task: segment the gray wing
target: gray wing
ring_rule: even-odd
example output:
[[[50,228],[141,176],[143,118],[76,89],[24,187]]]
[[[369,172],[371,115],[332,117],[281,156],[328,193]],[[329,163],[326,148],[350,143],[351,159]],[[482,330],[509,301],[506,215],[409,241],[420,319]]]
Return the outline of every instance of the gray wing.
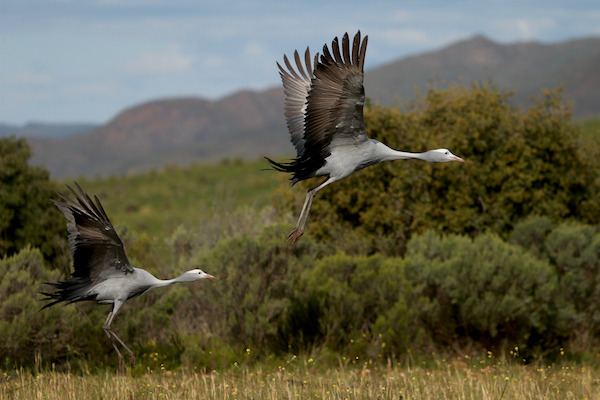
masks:
[[[68,220],[67,226],[69,243],[74,266],[73,277],[88,278],[93,285],[110,277],[126,275],[135,272],[126,255],[123,243],[108,218],[98,198],[94,196],[96,205],[75,181],[79,194],[67,185],[67,187],[77,202],[65,195],[57,193],[65,201],[51,200],[60,209]]]
[[[360,31],[355,35],[351,51],[347,32],[343,37],[342,46],[342,56],[337,36],[332,43],[333,56],[325,45],[323,49],[323,54],[315,68],[310,90],[307,100],[307,108],[304,129],[305,148],[307,153],[312,154],[320,153],[325,158],[330,152],[331,146],[358,145],[368,141],[365,129],[363,114],[365,96],[363,84],[364,72],[364,65],[368,36],[361,43]]]
[[[303,67],[298,51],[293,52],[297,68],[300,74],[296,72],[285,54],[284,57],[284,62],[289,71],[287,71],[278,63],[277,63],[284,88],[285,97],[285,116],[292,143],[296,149],[298,157],[302,157],[304,153],[304,123],[307,99],[311,84],[311,79],[314,78],[309,49],[308,47],[305,52],[306,73]],[[315,57],[315,65],[317,61],[318,53]]]

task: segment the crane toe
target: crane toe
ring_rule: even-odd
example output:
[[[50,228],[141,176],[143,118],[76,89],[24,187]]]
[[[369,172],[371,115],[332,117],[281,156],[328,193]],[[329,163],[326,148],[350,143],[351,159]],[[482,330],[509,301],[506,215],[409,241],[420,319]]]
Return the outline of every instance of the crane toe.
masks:
[[[303,229],[298,229],[300,228],[296,227],[288,234],[287,238],[286,243],[289,243],[291,239],[291,244],[294,245],[299,239],[303,234]]]

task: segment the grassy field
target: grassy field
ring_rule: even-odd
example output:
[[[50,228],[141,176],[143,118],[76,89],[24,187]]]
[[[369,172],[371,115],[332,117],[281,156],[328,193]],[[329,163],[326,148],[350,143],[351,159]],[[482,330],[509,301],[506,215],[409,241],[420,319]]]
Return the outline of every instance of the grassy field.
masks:
[[[576,121],[580,128],[581,129],[583,138],[586,139],[593,140],[597,142],[600,138],[600,117],[589,118],[578,120]]]
[[[131,175],[94,179],[78,178],[77,180],[87,193],[97,195],[101,200],[109,216],[115,225],[123,227],[134,233],[146,233],[152,237],[159,238],[169,237],[180,224],[198,224],[214,213],[226,214],[242,207],[249,207],[260,209],[271,203],[273,189],[288,178],[285,174],[264,170],[269,167],[265,160],[261,159],[253,162],[243,162],[234,160],[224,161],[219,164],[195,164],[188,166],[168,166],[161,169]],[[583,147],[595,157],[600,136],[600,118],[589,118],[576,121],[582,132]],[[73,180],[67,180],[61,183],[71,184]]]
[[[140,174],[94,179],[77,178],[77,181],[88,194],[98,196],[111,220],[117,227],[122,226],[135,233],[146,233],[153,237],[163,238],[169,236],[180,224],[197,224],[208,216],[217,213],[228,213],[241,207],[262,208],[270,203],[273,189],[280,184],[283,175],[274,171],[264,171],[269,166],[263,159],[253,162],[244,162],[234,161],[211,165],[198,164],[187,166],[168,166],[159,170],[153,170]],[[73,180],[61,182],[71,185]]]
[[[493,360],[472,360],[467,358],[453,361],[440,360],[428,366],[410,366],[394,367],[390,365],[350,364],[344,366],[343,361],[338,368],[322,368],[311,359],[301,361],[292,357],[286,364],[271,369],[236,367],[227,372],[167,371],[150,372],[139,376],[116,375],[110,371],[100,375],[78,375],[54,372],[32,374],[18,371],[0,376],[0,399],[224,399],[485,399],[600,399],[600,370],[582,366],[532,365],[525,366]]]

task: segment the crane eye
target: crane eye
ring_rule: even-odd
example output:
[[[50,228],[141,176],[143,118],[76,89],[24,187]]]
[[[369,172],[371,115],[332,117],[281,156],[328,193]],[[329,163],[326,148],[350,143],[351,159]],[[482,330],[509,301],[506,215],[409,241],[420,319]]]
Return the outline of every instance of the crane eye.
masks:
[[[445,153],[447,156],[448,152],[448,151],[446,151]]]

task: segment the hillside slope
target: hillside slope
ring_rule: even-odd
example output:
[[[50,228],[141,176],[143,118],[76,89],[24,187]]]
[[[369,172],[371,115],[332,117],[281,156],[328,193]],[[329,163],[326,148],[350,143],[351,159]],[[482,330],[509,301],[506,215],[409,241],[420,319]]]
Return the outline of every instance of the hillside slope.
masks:
[[[32,164],[44,164],[55,178],[82,175],[89,176],[119,174],[161,166],[170,163],[184,164],[194,161],[212,161],[235,157],[254,159],[261,156],[293,155],[293,148],[289,141],[283,113],[283,92],[280,86],[263,92],[244,91],[233,94],[217,101],[209,101],[198,98],[184,98],[153,101],[125,110],[108,123],[90,132],[62,139],[28,138],[33,150]],[[565,86],[565,99],[573,102],[573,113],[577,117],[600,115],[600,38],[579,39],[557,44],[542,44],[533,42],[510,44],[498,44],[481,36],[477,36],[437,51],[405,58],[366,72],[365,85],[367,96],[383,105],[393,105],[415,97],[415,87],[425,90],[433,81],[443,85],[454,80],[469,85],[474,81],[485,82],[491,80],[502,90],[516,90],[512,100],[516,104],[528,105],[530,95],[540,95],[542,88],[552,89],[560,85]]]

